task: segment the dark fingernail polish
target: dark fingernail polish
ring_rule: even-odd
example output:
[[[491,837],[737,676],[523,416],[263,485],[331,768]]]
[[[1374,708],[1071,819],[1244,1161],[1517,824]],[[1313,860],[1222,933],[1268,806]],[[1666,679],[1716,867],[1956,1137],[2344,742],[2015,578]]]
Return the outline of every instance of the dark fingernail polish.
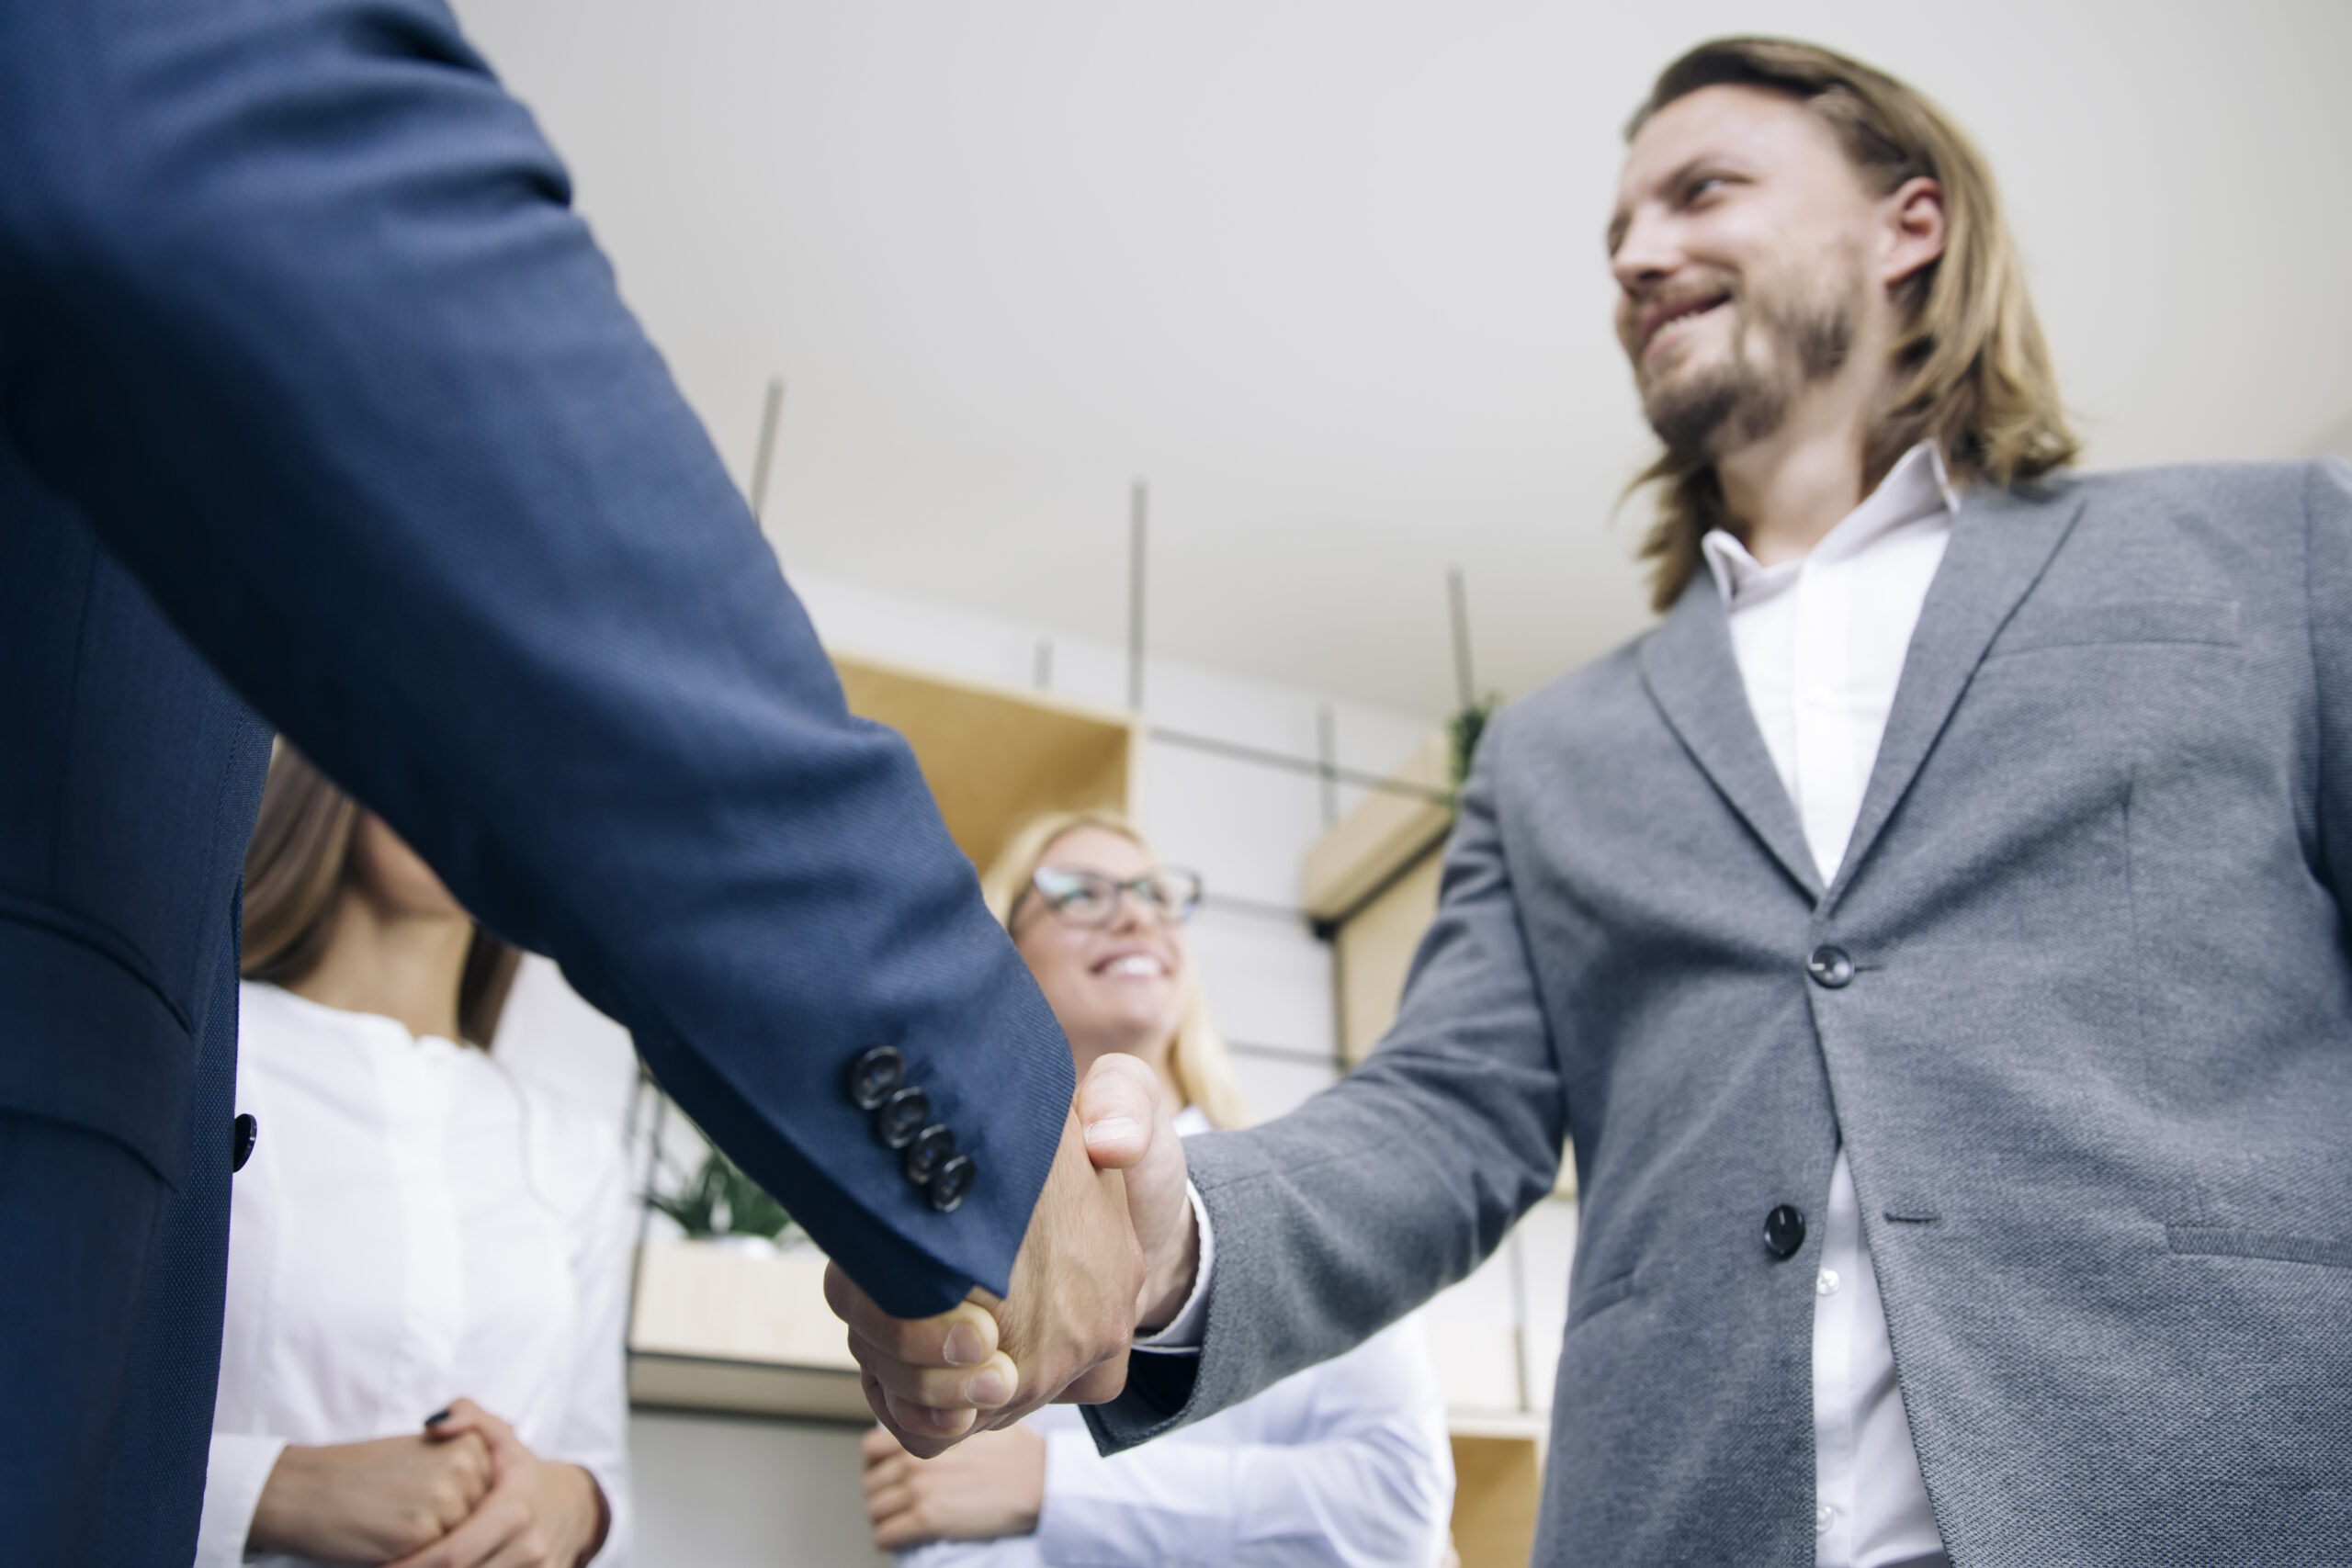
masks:
[[[450,1408],[445,1407],[424,1417],[424,1425],[429,1426],[436,1425],[446,1420],[451,1416],[452,1412]]]

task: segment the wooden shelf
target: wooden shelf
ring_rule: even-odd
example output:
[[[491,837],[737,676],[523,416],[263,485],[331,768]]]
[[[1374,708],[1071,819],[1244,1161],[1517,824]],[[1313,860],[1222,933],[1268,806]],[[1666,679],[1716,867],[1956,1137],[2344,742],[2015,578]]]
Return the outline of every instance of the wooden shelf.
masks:
[[[953,837],[978,868],[986,869],[1014,829],[1031,817],[1054,810],[1098,808],[1140,817],[1144,728],[1135,716],[1053,696],[918,671],[854,654],[835,652],[834,662],[853,712],[897,729],[910,741]]]
[[[835,1420],[870,1420],[843,1329],[822,1298],[825,1255],[808,1243],[768,1248],[720,1241],[651,1241],[639,1249],[628,1343],[630,1402],[636,1406],[712,1409]]]
[[[1312,919],[1330,924],[1344,924],[1426,854],[1439,847],[1454,821],[1452,807],[1416,795],[1380,792],[1370,795],[1324,834],[1307,852],[1301,872],[1301,902]],[[1451,736],[1442,729],[1420,744],[1391,777],[1419,791],[1449,791],[1453,788]]]
[[[631,1352],[628,1360],[628,1391],[632,1408],[727,1412],[869,1426],[875,1421],[854,1372],[698,1358]]]

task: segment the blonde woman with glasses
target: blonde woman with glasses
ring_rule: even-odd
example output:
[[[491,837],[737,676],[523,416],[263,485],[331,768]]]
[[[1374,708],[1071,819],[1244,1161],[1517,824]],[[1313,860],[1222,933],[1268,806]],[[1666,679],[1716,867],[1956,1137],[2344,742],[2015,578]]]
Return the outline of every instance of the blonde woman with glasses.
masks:
[[[1453,1479],[1441,1398],[1418,1322],[1408,1319],[1347,1355],[1294,1376],[1250,1401],[1124,1456],[1101,1458],[1074,1407],[1051,1405],[1013,1428],[973,1438],[934,1460],[913,1459],[880,1428],[865,1438],[865,1496],[877,1546],[899,1551],[902,1568],[1014,1568],[1063,1563],[1156,1565],[1172,1562],[1249,1564],[1430,1565],[1444,1557]],[[982,879],[990,908],[1004,921],[1068,1036],[1080,1075],[1103,1054],[1128,1053],[1149,1064],[1182,1110],[1175,1124],[1185,1135],[1243,1124],[1247,1118],[1226,1050],[1203,1001],[1186,931],[1203,895],[1196,874],[1160,863],[1133,826],[1108,813],[1068,813],[1037,818],[1017,833]]]

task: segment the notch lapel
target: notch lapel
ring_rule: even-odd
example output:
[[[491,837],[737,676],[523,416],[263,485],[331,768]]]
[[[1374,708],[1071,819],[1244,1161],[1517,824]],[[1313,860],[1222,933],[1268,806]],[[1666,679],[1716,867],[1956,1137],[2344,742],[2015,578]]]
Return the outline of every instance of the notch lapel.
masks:
[[[1962,496],[1947,551],[1923,604],[1849,847],[1823,904],[1833,903],[1851,881],[1926,760],[1992,641],[2045,568],[2085,505],[2080,490],[2070,487],[2031,497],[2003,490],[1971,491]]]
[[[1640,665],[1645,684],[1669,725],[1723,796],[1811,900],[1819,901],[1823,887],[1792,803],[1767,750],[1731,647],[1726,613],[1717,586],[1703,567],[1692,579],[1664,622],[1640,644]]]

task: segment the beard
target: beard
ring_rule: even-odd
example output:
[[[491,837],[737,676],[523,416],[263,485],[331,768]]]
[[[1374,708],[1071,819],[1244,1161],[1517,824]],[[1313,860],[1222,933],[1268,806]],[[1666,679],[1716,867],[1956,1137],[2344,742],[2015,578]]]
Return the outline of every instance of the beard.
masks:
[[[1856,332],[1854,305],[1859,283],[1841,288],[1834,279],[1816,293],[1755,294],[1751,303],[1736,298],[1724,308],[1738,311],[1726,359],[1643,386],[1645,415],[1672,456],[1690,463],[1708,463],[1778,432],[1798,393],[1838,374],[1850,352]],[[1751,352],[1751,333],[1765,338],[1778,349],[1761,363]]]

